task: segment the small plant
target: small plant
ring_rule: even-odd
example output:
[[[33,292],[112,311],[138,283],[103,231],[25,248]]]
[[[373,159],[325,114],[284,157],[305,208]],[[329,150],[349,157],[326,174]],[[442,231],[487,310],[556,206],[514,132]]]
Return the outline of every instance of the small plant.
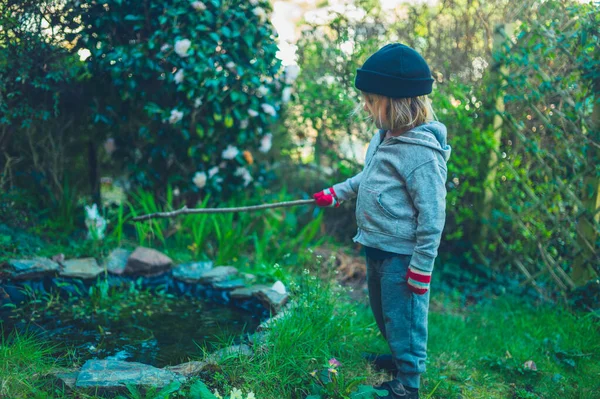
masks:
[[[309,374],[314,378],[311,390],[312,394],[307,397],[307,399],[324,399],[328,398],[335,399],[341,398],[360,399],[375,398],[385,396],[389,393],[384,390],[377,390],[370,386],[364,385],[359,385],[366,377],[356,377],[346,380],[343,374],[340,370],[341,364],[337,359],[331,358],[327,363],[323,365],[320,371],[316,369]]]
[[[88,238],[94,241],[98,241],[104,239],[105,232],[108,222],[105,218],[100,215],[97,205],[93,204],[92,206],[85,206],[86,217],[85,218],[85,224],[88,230]]]

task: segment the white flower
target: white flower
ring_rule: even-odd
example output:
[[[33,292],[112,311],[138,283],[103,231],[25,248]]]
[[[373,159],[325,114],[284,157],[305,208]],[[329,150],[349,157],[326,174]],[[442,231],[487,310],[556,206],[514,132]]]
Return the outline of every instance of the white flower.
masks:
[[[203,103],[201,98],[196,98],[194,103],[194,107],[197,108],[199,108],[202,104]]]
[[[216,390],[213,393],[213,395],[217,397],[217,399],[223,399],[223,397],[219,394],[218,390],[214,389]]]
[[[205,172],[204,172],[196,172],[193,179],[193,183],[200,189],[201,189],[206,186],[207,176]]]
[[[211,178],[218,173],[219,169],[217,166],[215,166],[208,170],[208,177]]]
[[[180,121],[183,117],[183,112],[176,109],[173,109],[170,116],[169,121],[170,124],[175,124]]]
[[[236,64],[232,61],[230,61],[225,64],[226,68],[227,68],[232,71],[235,71]]]
[[[249,108],[248,113],[251,117],[256,117],[260,114],[257,111],[250,109]]]
[[[246,398],[247,399],[256,399],[255,394],[253,392],[249,392]]]
[[[178,196],[180,195],[180,189],[176,187],[176,188],[173,189],[173,195],[177,197]]]
[[[222,158],[229,160],[234,159],[239,153],[239,151],[235,146],[229,145],[228,146],[222,153]]]
[[[300,70],[299,66],[297,65],[289,65],[285,67],[284,76],[285,82],[288,84],[292,84],[297,78],[299,74]]]
[[[275,291],[280,294],[286,294],[286,289],[284,285],[281,281],[276,281],[278,282],[275,282],[271,289]]]
[[[191,3],[191,5],[194,9],[198,11],[202,11],[206,10],[206,6],[203,2],[199,1],[195,1]]]
[[[255,7],[259,4],[259,1],[257,0],[250,0],[250,4]]]
[[[108,222],[107,220],[100,215],[96,203],[91,206],[85,206],[86,217],[85,218],[85,224],[88,229],[88,239],[103,239],[104,235]]]
[[[180,69],[175,73],[174,78],[175,82],[179,84],[180,83],[184,80],[184,70],[182,69]]]
[[[268,132],[261,140],[261,144],[259,148],[259,152],[266,153],[271,149],[272,145],[272,134]]]
[[[252,10],[253,14],[258,17],[261,22],[262,23],[266,22],[267,18],[268,17],[266,12],[263,8],[259,7],[257,7]]]
[[[184,39],[176,41],[175,46],[175,52],[181,57],[186,57],[188,56],[187,52],[191,46],[191,41],[188,39]]]
[[[116,146],[114,138],[109,138],[105,141],[104,146],[104,148],[106,152],[110,155],[111,154],[116,150]]]
[[[248,170],[242,167],[238,167],[234,173],[235,176],[241,177],[244,181],[244,186],[246,186],[250,184],[250,183],[253,179],[251,175],[248,171]]]
[[[240,121],[240,127],[241,129],[245,129],[248,128],[249,124],[249,120],[247,119],[243,119],[245,120]]]
[[[283,89],[282,94],[282,101],[285,103],[289,102],[291,98],[292,89],[289,87],[287,87]]]
[[[165,52],[171,48],[172,47],[168,44],[163,44],[160,49],[161,52]]]
[[[274,107],[272,105],[268,104],[264,103],[266,104],[261,104],[261,105],[263,112],[272,116],[276,116],[276,111]]]
[[[262,85],[258,88],[257,92],[262,96],[264,96],[268,94],[268,88],[263,85]]]
[[[230,399],[243,399],[242,394],[242,392],[238,389],[237,388],[233,388],[230,394]]]

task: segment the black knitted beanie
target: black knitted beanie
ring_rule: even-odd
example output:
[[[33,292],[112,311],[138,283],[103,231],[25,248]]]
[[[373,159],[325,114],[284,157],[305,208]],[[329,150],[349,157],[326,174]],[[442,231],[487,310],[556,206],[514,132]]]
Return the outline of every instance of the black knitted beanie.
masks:
[[[393,98],[406,98],[415,97],[431,93],[433,81],[429,67],[421,55],[413,49],[400,43],[393,43],[385,46],[369,57],[363,65],[357,72],[355,87],[364,92],[382,95]]]

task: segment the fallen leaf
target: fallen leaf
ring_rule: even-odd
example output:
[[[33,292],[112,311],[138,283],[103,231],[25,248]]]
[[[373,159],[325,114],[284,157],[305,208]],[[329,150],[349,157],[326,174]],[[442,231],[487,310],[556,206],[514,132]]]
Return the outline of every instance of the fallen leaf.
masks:
[[[524,368],[527,369],[535,371],[537,371],[537,367],[534,361],[530,360],[527,360],[523,365]]]

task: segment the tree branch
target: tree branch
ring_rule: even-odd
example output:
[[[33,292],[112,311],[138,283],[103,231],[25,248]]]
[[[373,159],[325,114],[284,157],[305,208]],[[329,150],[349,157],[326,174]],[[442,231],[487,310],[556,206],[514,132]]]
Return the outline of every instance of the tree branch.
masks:
[[[137,222],[157,218],[171,218],[183,214],[219,213],[242,212],[247,212],[273,208],[277,208],[290,207],[300,205],[307,205],[316,203],[312,198],[307,200],[298,200],[252,206],[225,208],[194,208],[190,209],[185,206],[176,211],[166,212],[159,212],[145,215],[133,218],[132,221]]]

